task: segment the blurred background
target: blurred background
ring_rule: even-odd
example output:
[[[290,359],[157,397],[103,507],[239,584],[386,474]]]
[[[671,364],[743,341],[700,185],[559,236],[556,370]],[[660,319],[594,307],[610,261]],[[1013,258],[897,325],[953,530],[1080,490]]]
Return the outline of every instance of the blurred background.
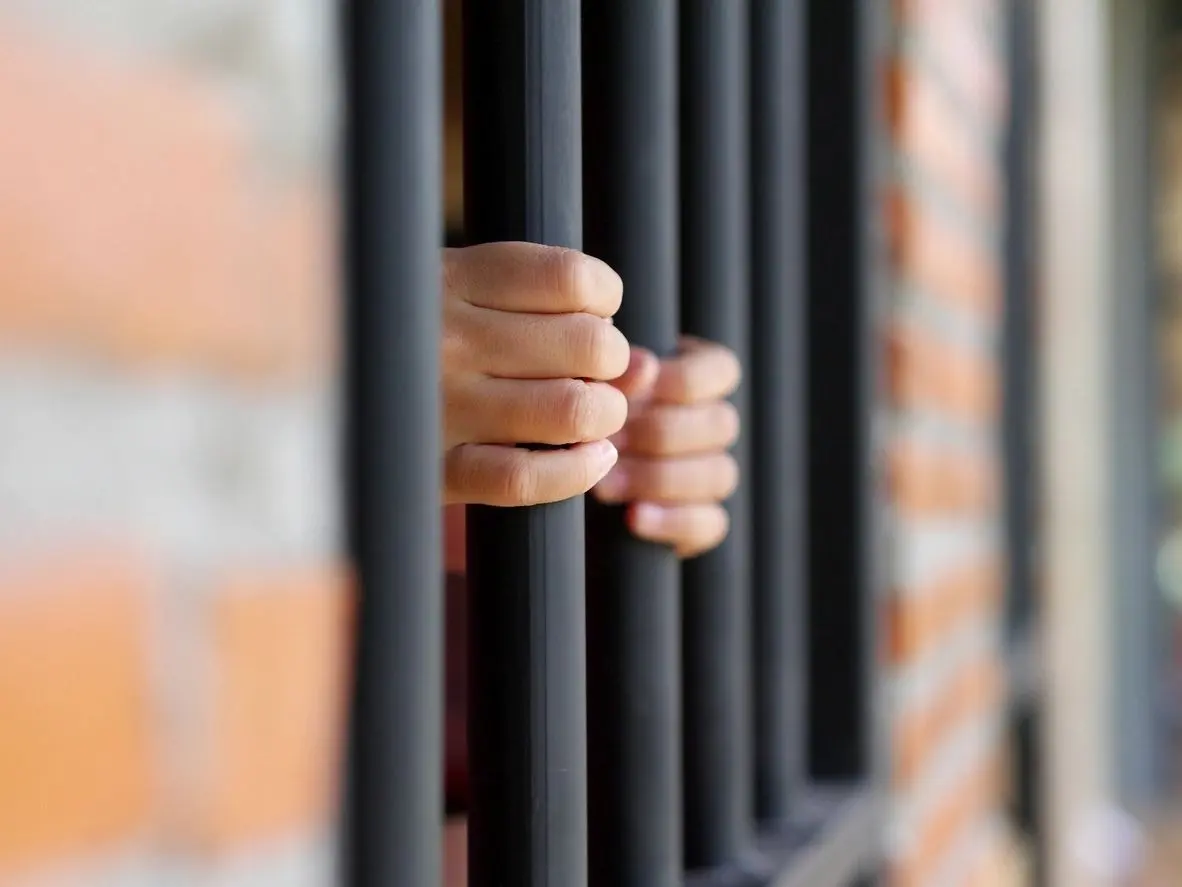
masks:
[[[331,885],[347,641],[341,511],[336,152],[339,115],[334,4],[327,0],[8,0],[0,6],[0,886]],[[888,731],[892,885],[1182,885],[1182,3],[1165,0],[880,0],[888,31],[869,59],[880,91],[870,131],[882,160],[865,212],[882,221],[883,254],[872,270],[880,317],[879,492],[886,519],[879,678]],[[447,218],[455,230],[462,220],[455,7],[448,2]]]

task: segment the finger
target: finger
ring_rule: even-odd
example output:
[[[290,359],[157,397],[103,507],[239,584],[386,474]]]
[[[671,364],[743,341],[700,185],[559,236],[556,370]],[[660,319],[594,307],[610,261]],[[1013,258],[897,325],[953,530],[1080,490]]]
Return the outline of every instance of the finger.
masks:
[[[451,449],[445,457],[444,474],[445,504],[484,504],[495,506],[521,506],[560,501],[585,493],[611,469],[618,457],[614,448],[608,441],[596,441],[564,449],[530,450],[519,447],[467,444]]]
[[[699,504],[670,506],[646,502],[641,502],[629,507],[625,513],[625,522],[632,533],[641,539],[671,546],[680,557],[694,557],[718,546],[729,532],[729,515],[721,505]]]
[[[655,354],[643,348],[632,346],[628,366],[624,373],[613,381],[613,385],[626,395],[629,401],[636,402],[647,400],[651,393],[660,370],[660,363]]]
[[[476,306],[502,311],[540,313],[588,313],[604,318],[613,316],[619,310],[623,287],[620,277],[606,263],[575,250],[529,243],[509,242],[485,244],[464,248],[446,250],[444,256],[444,286],[447,293]]]
[[[665,404],[652,404],[631,415],[623,431],[612,439],[621,452],[637,456],[685,456],[724,451],[735,443],[739,435],[739,418],[737,409],[728,401],[715,401],[708,403],[689,406]]]
[[[626,421],[628,405],[624,395],[609,384],[571,379],[539,380],[486,379],[465,389],[447,393],[446,415],[458,417],[458,426],[451,435],[452,442],[495,444],[531,444],[564,445],[605,439],[619,431]]]
[[[734,492],[738,482],[738,468],[734,458],[724,452],[712,455],[656,459],[622,456],[611,472],[595,488],[595,496],[603,502],[612,503],[644,501],[671,503],[708,503],[723,501]]]
[[[691,404],[721,399],[730,395],[738,386],[741,376],[741,367],[735,354],[723,345],[688,338],[683,340],[683,353],[663,361],[660,374],[654,388],[654,399],[668,403]]]
[[[601,380],[617,379],[626,372],[630,359],[630,347],[622,333],[602,318],[586,313],[555,315],[504,312],[485,309],[469,309],[459,321],[462,339],[468,343],[469,364],[482,373],[503,378],[535,379],[544,378],[583,378]]]

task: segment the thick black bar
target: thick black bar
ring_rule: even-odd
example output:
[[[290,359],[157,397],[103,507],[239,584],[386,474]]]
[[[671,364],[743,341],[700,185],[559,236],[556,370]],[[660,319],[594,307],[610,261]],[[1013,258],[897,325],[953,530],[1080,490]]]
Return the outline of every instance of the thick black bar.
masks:
[[[623,523],[623,509],[588,502],[588,606],[591,883],[624,887],[674,887],[682,882],[680,715],[680,566],[672,550],[633,538]],[[583,16],[586,250],[612,264],[626,282],[626,295],[615,322],[630,341],[663,356],[675,353],[679,326],[677,244],[677,5],[669,0],[595,0],[586,5]]]
[[[748,88],[748,7],[745,0],[683,0],[680,24],[682,254],[682,306],[685,332],[723,343],[736,351],[744,366],[748,366],[749,313]],[[683,565],[683,670],[686,863],[691,869],[735,863],[749,848],[752,834],[751,629],[747,479],[729,502],[732,530],[722,546]],[[747,416],[745,388],[734,397],[744,421]],[[743,469],[748,467],[744,437],[735,452]]]
[[[793,797],[804,773],[804,614],[805,551],[803,517],[805,490],[804,437],[807,420],[804,402],[805,257],[804,252],[804,146],[805,0],[751,0],[752,186],[752,348],[749,381],[751,390],[752,504],[754,643],[755,787],[756,816],[763,821],[782,821],[791,814]]]
[[[346,883],[360,887],[428,887],[441,878],[443,634],[439,500],[440,416],[438,402],[440,324],[441,142],[441,19],[437,0],[369,0],[345,5],[347,117],[346,152],[348,463],[350,544],[361,587],[351,719],[344,867]]]
[[[584,563],[584,507],[582,497],[551,505],[518,509],[469,508],[468,518],[468,565],[470,589],[470,883],[475,887],[580,887],[587,884],[587,752]],[[582,245],[579,0],[469,0],[464,6],[465,158],[465,230],[470,242],[524,240],[573,247]]]
[[[1030,0],[1009,0],[1007,7],[1010,114],[1004,152],[1006,180],[1005,234],[1005,308],[1003,318],[1003,448],[1005,472],[1005,523],[1007,562],[1007,616],[1010,686],[1010,739],[1014,746],[1013,777],[1016,793],[1012,800],[1014,820],[1028,837],[1032,860],[1032,883],[1044,885],[1047,879],[1040,791],[1039,738],[1041,683],[1038,667],[1038,612],[1035,589],[1038,555],[1037,396],[1038,384],[1035,282],[1037,198],[1035,125],[1040,100],[1037,75],[1036,12]]]
[[[1035,318],[1033,248],[1037,203],[1035,195],[1033,121],[1036,110],[1036,57],[1033,50],[1034,11],[1029,0],[1010,0],[1007,11],[1008,32],[1010,114],[1005,143],[1006,201],[1004,241],[1005,259],[1005,308],[1003,316],[1003,447],[1005,471],[1005,518],[1008,577],[1007,623],[1011,633],[1021,630],[1027,621],[1035,617],[1033,589],[1037,551],[1035,426],[1037,385],[1033,328]]]
[[[866,94],[869,79],[863,69],[865,11],[857,0],[810,0],[808,11],[808,121],[807,160],[810,189],[807,202],[808,282],[808,534],[809,730],[808,753],[811,775],[821,779],[861,779],[871,777],[875,753],[869,681],[876,657],[869,616],[873,602],[870,522],[872,505],[868,472],[872,409],[867,382],[875,352],[871,338],[865,273],[867,256],[865,181]]]

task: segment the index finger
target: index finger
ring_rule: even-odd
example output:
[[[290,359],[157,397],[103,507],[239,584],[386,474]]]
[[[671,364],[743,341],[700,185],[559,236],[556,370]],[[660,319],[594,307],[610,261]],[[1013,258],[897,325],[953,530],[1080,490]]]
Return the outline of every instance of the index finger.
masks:
[[[722,399],[734,392],[741,380],[741,367],[735,353],[725,346],[693,337],[683,337],[681,354],[663,361],[653,392],[654,399],[663,402],[689,405]]]
[[[444,286],[447,295],[460,298],[473,305],[494,310],[527,313],[587,313],[605,318],[612,317],[619,309],[622,297],[623,284],[618,274],[602,261],[573,249],[522,242],[504,242],[449,249],[444,253]]]

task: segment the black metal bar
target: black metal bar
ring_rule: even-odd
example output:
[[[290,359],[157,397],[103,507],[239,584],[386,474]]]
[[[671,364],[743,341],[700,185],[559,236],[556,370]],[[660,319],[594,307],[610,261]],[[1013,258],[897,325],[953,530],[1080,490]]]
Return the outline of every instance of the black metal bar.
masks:
[[[749,314],[748,95],[748,7],[745,0],[686,0],[681,5],[681,86],[682,306],[685,332],[723,343],[735,350],[744,366],[748,365]],[[748,483],[745,479],[729,504],[732,531],[720,547],[683,565],[683,657],[685,824],[686,863],[691,868],[732,864],[749,850],[752,833],[752,751]],[[742,469],[748,468],[745,437],[735,450]],[[747,416],[745,388],[734,396],[744,421]]]
[[[812,776],[823,779],[860,779],[872,777],[874,751],[870,679],[876,659],[870,615],[874,607],[870,522],[873,505],[868,471],[873,405],[866,385],[875,351],[870,334],[870,303],[866,297],[865,130],[867,119],[862,6],[857,0],[810,0],[808,15],[808,126],[807,159],[810,188],[807,204],[808,278],[808,517],[809,763]]]
[[[1005,518],[1008,571],[1007,625],[1011,633],[1022,629],[1024,623],[1034,617],[1032,587],[1034,581],[1037,537],[1034,418],[1037,414],[1035,400],[1037,392],[1032,329],[1035,314],[1032,253],[1036,203],[1031,126],[1034,112],[1036,61],[1032,53],[1033,12],[1029,0],[1010,0],[1007,12],[1008,27],[1010,106],[1009,124],[1005,142],[1006,202],[1004,238],[1005,262],[1005,309],[1003,315],[1003,448],[1005,471]]]
[[[468,564],[470,588],[470,883],[475,887],[579,887],[587,884],[587,812],[584,551],[584,505],[581,497],[556,504],[518,509],[468,508]],[[470,242],[524,240],[571,247],[582,245],[579,0],[469,0],[464,6],[465,160],[465,229]]]
[[[344,866],[349,885],[423,887],[440,883],[442,799],[442,690],[443,639],[439,481],[439,405],[441,181],[441,21],[437,0],[369,0],[345,5],[347,92],[346,178],[349,534],[361,590],[351,717]]]
[[[783,821],[791,812],[794,792],[802,780],[804,752],[804,602],[805,554],[803,516],[805,488],[804,437],[807,418],[804,406],[804,156],[804,0],[751,0],[752,186],[752,348],[749,380],[752,396],[750,435],[752,450],[752,516],[754,636],[755,788],[756,816],[763,821]]]
[[[626,887],[674,887],[682,882],[680,715],[680,567],[672,550],[633,538],[623,523],[623,509],[588,502],[588,617],[590,760],[590,883]],[[663,356],[676,352],[678,331],[677,184],[677,5],[667,0],[596,0],[585,7],[583,21],[586,250],[610,263],[626,281],[627,293],[615,322],[630,341]]]

